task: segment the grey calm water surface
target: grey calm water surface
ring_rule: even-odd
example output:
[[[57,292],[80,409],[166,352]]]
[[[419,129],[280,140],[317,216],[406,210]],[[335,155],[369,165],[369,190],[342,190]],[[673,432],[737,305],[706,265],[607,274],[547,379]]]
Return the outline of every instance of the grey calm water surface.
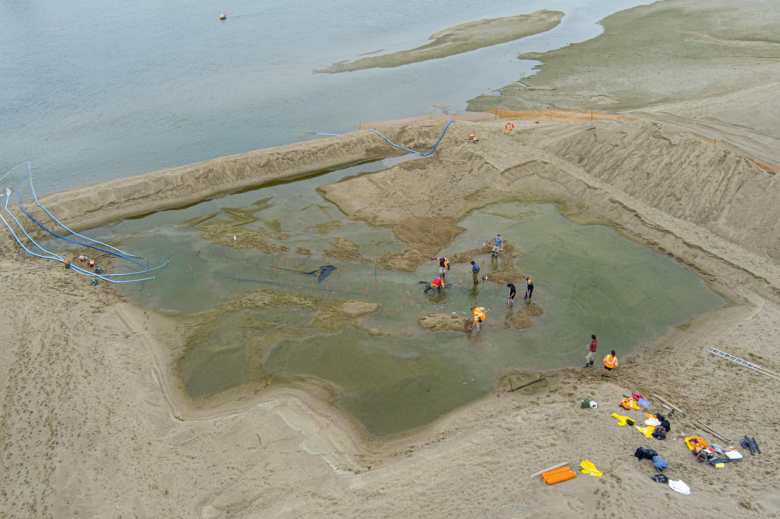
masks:
[[[466,100],[529,74],[535,62],[516,60],[519,52],[548,50],[595,36],[602,30],[597,21],[612,13],[650,0],[318,0],[179,0],[122,2],[31,0],[0,0],[0,172],[22,161],[32,160],[41,192],[50,192],[238,152],[313,138],[316,131],[342,132],[366,121],[430,113],[439,104],[454,112],[464,110]],[[395,68],[336,75],[312,74],[315,68],[379,49],[389,51],[418,46],[433,32],[464,21],[525,13],[544,8],[566,11],[563,23],[553,31],[522,40],[444,59]],[[221,10],[230,16],[226,23],[216,21]]]

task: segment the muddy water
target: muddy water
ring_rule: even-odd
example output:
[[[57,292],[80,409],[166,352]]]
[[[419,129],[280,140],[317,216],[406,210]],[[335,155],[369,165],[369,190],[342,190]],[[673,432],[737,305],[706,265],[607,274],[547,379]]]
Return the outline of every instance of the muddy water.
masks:
[[[438,269],[433,261],[410,273],[387,271],[377,266],[381,256],[404,249],[389,230],[351,221],[317,195],[316,187],[346,176],[387,167],[386,162],[361,166],[292,184],[276,186],[118,225],[109,230],[126,245],[153,254],[173,254],[173,264],[156,282],[128,290],[130,297],[149,308],[167,311],[182,321],[188,347],[178,366],[186,388],[193,398],[200,399],[242,384],[273,384],[302,379],[315,379],[333,386],[336,405],[354,415],[372,434],[385,435],[421,425],[494,389],[497,378],[511,368],[536,369],[581,365],[591,332],[599,336],[601,350],[614,349],[622,355],[648,342],[673,326],[725,303],[697,277],[671,259],[627,240],[606,226],[576,224],[563,217],[553,204],[501,203],[477,210],[459,223],[466,230],[443,252],[449,256],[477,248],[499,231],[515,249],[513,258],[492,262],[488,254],[476,257],[488,279],[474,289],[467,264],[454,264],[448,276],[449,286],[442,295],[425,296],[419,281],[430,280]],[[522,300],[513,309],[506,307],[506,286],[491,281],[497,276],[513,278],[522,294],[521,273],[530,273],[536,280],[535,304],[545,311],[522,330],[507,325],[515,312],[524,311]],[[432,332],[419,326],[417,317],[430,313],[465,315],[475,303],[487,307],[488,319],[480,335],[470,337],[461,332]],[[379,304],[379,310],[366,316],[353,317],[338,310],[348,299]],[[322,282],[303,273],[329,263],[337,269]]]

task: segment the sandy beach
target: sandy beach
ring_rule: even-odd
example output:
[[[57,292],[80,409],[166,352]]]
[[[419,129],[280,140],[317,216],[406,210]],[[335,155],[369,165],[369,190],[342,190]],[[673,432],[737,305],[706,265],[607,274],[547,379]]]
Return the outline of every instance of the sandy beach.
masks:
[[[501,201],[553,202],[576,222],[607,224],[638,243],[673,257],[728,300],[729,305],[675,328],[624,357],[618,370],[572,368],[536,373],[510,368],[491,394],[410,432],[377,440],[332,405],[329,388],[310,383],[280,387],[245,387],[223,392],[206,406],[193,404],[184,392],[175,367],[184,345],[181,330],[171,318],[140,309],[106,286],[96,290],[63,268],[26,258],[3,236],[0,265],[0,517],[195,517],[199,518],[400,517],[442,518],[633,517],[649,514],[679,518],[780,517],[777,390],[779,381],[706,353],[713,346],[780,373],[780,321],[780,119],[777,112],[779,6],[752,0],[735,9],[729,1],[670,0],[618,13],[604,21],[605,33],[597,38],[534,58],[543,61],[537,76],[503,89],[500,96],[475,99],[471,107],[495,113],[456,120],[435,156],[325,185],[319,192],[352,219],[391,229],[406,250],[385,260],[385,269],[412,270],[457,235],[457,222],[473,210]],[[367,129],[344,135],[222,158],[52,195],[44,201],[75,228],[83,229],[367,161],[399,154]],[[649,396],[655,409],[670,416],[673,429],[665,441],[649,439],[629,427],[617,427],[611,415],[624,395],[637,391]],[[757,438],[763,453],[718,469],[696,461],[680,438],[696,433],[720,444],[737,446],[744,434]],[[394,141],[418,150],[433,145],[446,118],[416,118],[372,124]],[[602,479],[583,475],[560,485],[546,486],[532,473],[564,461],[576,467],[582,458],[592,460],[604,473]],[[685,480],[693,492],[687,497],[651,480],[653,466],[632,456],[641,445],[654,448],[669,461],[669,478]],[[344,319],[357,319],[366,309],[353,303],[343,308]],[[444,222],[441,243],[425,239],[437,222]],[[598,401],[597,409],[580,408],[583,399]],[[681,409],[670,415],[661,398]],[[583,331],[583,359],[590,330]]]

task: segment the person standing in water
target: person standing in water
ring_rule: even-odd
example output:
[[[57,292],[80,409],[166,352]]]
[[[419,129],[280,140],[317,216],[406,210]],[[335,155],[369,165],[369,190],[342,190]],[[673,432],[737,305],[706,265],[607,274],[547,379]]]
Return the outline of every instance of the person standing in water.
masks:
[[[503,240],[500,233],[498,233],[495,238],[491,253],[492,258],[497,258],[499,254],[503,251]]]
[[[471,309],[472,316],[472,320],[471,331],[476,331],[478,334],[481,330],[482,323],[486,321],[486,311],[484,307],[476,307],[476,306]]]
[[[524,296],[524,300],[526,300],[530,303],[531,301],[534,289],[534,281],[532,277],[527,275],[526,280],[527,288]]]
[[[618,359],[615,350],[612,350],[608,355],[604,357],[603,362],[604,368],[608,371],[612,371],[618,367]]]
[[[517,293],[515,285],[513,283],[509,283],[506,285],[509,289],[509,295],[507,301],[507,305],[509,306],[513,306],[515,298]]]
[[[479,281],[479,277],[480,267],[475,260],[471,260],[470,264],[471,264],[472,277],[474,286],[478,285]]]
[[[446,281],[446,273],[450,268],[449,260],[445,257],[439,257],[439,275],[442,281]]]
[[[591,341],[588,347],[588,351],[586,355],[586,362],[585,367],[592,367],[594,364],[594,358],[597,351],[598,343],[597,339],[595,335],[591,335]]]

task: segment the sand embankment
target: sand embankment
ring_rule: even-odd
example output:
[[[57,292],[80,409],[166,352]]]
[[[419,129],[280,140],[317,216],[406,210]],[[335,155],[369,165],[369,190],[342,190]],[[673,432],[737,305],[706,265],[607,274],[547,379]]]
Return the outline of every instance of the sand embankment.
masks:
[[[94,227],[122,219],[136,217],[159,211],[185,207],[211,198],[255,188],[272,183],[290,181],[358,163],[381,159],[394,154],[394,150],[368,131],[359,131],[335,138],[326,138],[213,159],[205,162],[168,169],[76,189],[47,196],[42,200],[54,213],[77,229]]]
[[[438,59],[516,40],[553,29],[560,23],[564,13],[559,11],[541,10],[529,14],[480,20],[461,24],[437,32],[430,36],[430,43],[411,49],[386,54],[367,56],[351,61],[343,61],[315,71],[321,73],[339,73],[374,68],[390,68],[434,59]]]

